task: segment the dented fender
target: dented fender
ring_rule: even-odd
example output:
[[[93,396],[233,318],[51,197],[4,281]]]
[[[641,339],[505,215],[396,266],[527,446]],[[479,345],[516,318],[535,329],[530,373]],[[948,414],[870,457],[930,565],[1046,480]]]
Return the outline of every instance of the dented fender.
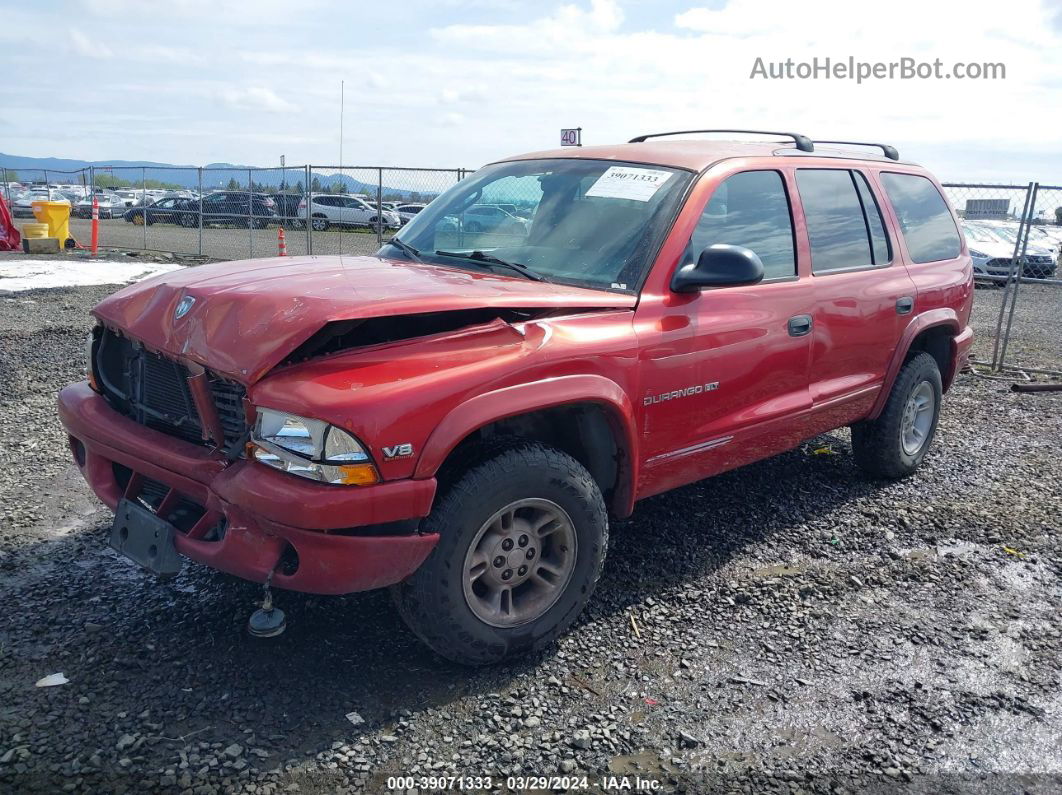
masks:
[[[453,409],[436,425],[419,456],[414,474],[415,479],[433,477],[451,452],[470,434],[494,422],[529,412],[577,403],[595,403],[603,406],[607,411],[619,452],[619,476],[612,507],[614,514],[627,517],[633,510],[633,484],[637,482],[639,453],[635,414],[629,397],[617,383],[601,375],[582,374],[551,378],[510,386],[481,394],[462,403]]]

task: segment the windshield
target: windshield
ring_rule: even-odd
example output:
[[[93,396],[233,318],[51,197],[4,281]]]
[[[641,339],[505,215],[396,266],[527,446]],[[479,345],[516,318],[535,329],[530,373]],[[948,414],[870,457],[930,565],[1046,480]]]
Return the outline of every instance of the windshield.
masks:
[[[596,288],[636,291],[693,175],[680,169],[581,158],[506,162],[485,167],[442,194],[415,216],[397,236],[406,246],[386,245],[381,252],[392,258],[413,258],[413,248],[422,261],[474,270],[486,270],[520,277],[518,269],[498,267],[497,260],[513,264],[543,280]]]

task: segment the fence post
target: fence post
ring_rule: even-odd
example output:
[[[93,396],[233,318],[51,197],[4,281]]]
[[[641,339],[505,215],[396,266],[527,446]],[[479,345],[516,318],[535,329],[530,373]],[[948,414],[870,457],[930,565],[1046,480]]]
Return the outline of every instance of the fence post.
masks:
[[[1032,183],[1031,199],[1028,206],[1028,210],[1020,221],[1016,244],[1021,243],[1021,253],[1017,260],[1017,275],[1014,279],[1014,287],[1009,310],[1006,328],[1003,336],[998,369],[1002,370],[1005,365],[1005,359],[1013,322],[1015,309],[1018,299],[1019,290],[1024,268],[1031,230],[1031,224],[1035,209],[1037,196],[1039,189],[1039,183]],[[1014,271],[1015,265],[1012,261],[1012,275]],[[1024,231],[1024,241],[1022,236]]]
[[[202,167],[198,167],[198,201],[199,205],[198,222],[198,254],[201,258],[203,254],[203,216],[202,209],[203,187],[203,171]]]
[[[10,187],[9,181],[7,177],[7,172],[6,167],[3,170],[4,185],[5,185],[6,200],[9,210],[12,214],[13,218],[13,209],[11,204]]]
[[[248,214],[247,221],[249,233],[249,259],[253,259],[253,237],[254,229],[252,181],[252,173],[250,168],[248,168]]]
[[[305,224],[306,234],[306,246],[308,256],[313,254],[311,220],[312,193],[310,180],[311,176],[312,166],[308,165],[304,167],[306,173],[304,185],[306,200]]]
[[[143,250],[147,249],[147,243],[148,215],[146,202],[147,198],[146,190],[146,167],[142,167],[142,193],[141,202],[143,221]]]
[[[377,222],[376,226],[377,238],[377,247],[382,247],[384,221],[384,217],[382,203],[382,167],[377,169],[378,173],[378,180],[376,201],[377,209]]]
[[[1003,365],[1002,358],[999,356],[1004,317],[1006,313],[1008,300],[1012,292],[1011,288],[1012,284],[1016,285],[1015,277],[1016,269],[1020,268],[1019,257],[1021,253],[1021,239],[1022,225],[1026,216],[1031,214],[1032,210],[1031,201],[1034,190],[1034,183],[1030,182],[1027,187],[1025,200],[1019,222],[1019,227],[1015,242],[1010,269],[1007,281],[1004,285],[1004,291],[996,325],[991,368],[993,372],[999,372]]]

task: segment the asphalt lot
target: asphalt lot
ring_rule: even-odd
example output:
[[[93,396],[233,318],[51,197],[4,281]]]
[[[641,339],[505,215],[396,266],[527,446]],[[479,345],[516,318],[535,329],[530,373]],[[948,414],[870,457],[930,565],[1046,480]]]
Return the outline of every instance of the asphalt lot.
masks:
[[[243,629],[260,589],[189,562],[179,577],[162,583],[115,556],[105,545],[111,515],[93,499],[71,463],[53,407],[57,388],[80,377],[88,309],[113,288],[87,287],[0,295],[0,453],[6,465],[0,484],[0,602],[10,613],[0,624],[0,790],[54,792],[385,792],[391,775],[491,775],[504,792],[507,775],[588,775],[588,792],[604,791],[606,775],[639,774],[670,792],[1057,792],[1062,785],[1062,626],[1062,460],[1062,394],[1015,395],[1007,382],[962,375],[947,398],[936,444],[918,475],[898,483],[869,482],[854,468],[846,432],[831,434],[788,454],[642,502],[631,519],[614,523],[605,573],[590,610],[569,635],[539,656],[487,669],[459,669],[427,652],[400,623],[385,592],[330,598],[278,593],[290,629],[274,641],[252,640]],[[1062,369],[1059,291],[1031,287],[1017,329],[1014,353]],[[1000,291],[977,290],[976,327],[994,326]],[[60,671],[70,683],[47,689],[33,683]]]

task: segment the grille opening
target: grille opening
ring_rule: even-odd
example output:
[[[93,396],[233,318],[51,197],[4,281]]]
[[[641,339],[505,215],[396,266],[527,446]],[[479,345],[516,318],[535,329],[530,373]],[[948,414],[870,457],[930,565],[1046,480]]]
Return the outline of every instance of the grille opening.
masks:
[[[193,500],[180,494],[165,516],[161,517],[183,533],[188,533],[203,516],[206,512],[205,508]],[[170,491],[170,487],[160,482],[142,475],[139,490],[135,498],[136,502],[156,514],[165,498]],[[112,466],[116,480],[124,492],[127,488],[132,476],[132,470],[115,462]],[[221,529],[213,527],[206,540],[213,540],[210,536],[220,537]]]
[[[112,408],[142,425],[195,444],[213,446],[215,442],[203,439],[203,427],[188,383],[189,371],[185,366],[174,360],[147,350],[142,346],[110,329],[104,329],[96,346],[95,369],[98,383]],[[240,439],[247,427],[244,405],[246,391],[242,385],[208,372],[209,389],[222,427],[226,448]]]

